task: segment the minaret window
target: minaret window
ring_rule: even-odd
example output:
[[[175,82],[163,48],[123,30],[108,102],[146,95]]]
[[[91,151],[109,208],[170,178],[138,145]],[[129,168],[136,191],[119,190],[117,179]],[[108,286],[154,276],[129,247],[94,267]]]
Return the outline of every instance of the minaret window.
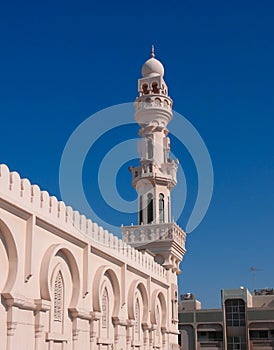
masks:
[[[140,226],[143,222],[143,211],[142,200],[142,196],[140,196],[139,201],[139,224]]]
[[[153,196],[150,192],[147,196],[148,205],[147,206],[147,220],[148,224],[151,224],[153,221]]]
[[[164,222],[164,195],[161,193],[159,196],[159,222],[162,223]]]

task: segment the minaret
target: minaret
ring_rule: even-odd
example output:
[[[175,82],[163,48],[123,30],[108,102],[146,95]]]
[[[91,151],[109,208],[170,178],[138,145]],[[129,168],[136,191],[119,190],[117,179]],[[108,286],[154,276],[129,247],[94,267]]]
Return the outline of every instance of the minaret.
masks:
[[[138,194],[138,226],[123,226],[123,240],[129,244],[140,250],[147,249],[151,251],[155,256],[155,260],[162,264],[165,268],[173,272],[180,273],[179,266],[185,252],[185,243],[186,233],[177,225],[171,221],[171,201],[170,192],[177,182],[176,175],[178,164],[178,160],[172,160],[169,155],[170,149],[170,141],[168,134],[167,126],[172,118],[172,100],[168,94],[168,89],[163,77],[164,75],[164,68],[161,62],[155,58],[154,47],[152,46],[151,58],[146,61],[142,68],[142,78],[138,80],[138,91],[139,95],[134,102],[135,114],[135,119],[140,126],[139,134],[142,139],[139,141],[138,150],[140,157],[140,165],[137,167],[129,167],[132,174],[132,184],[135,188]]]

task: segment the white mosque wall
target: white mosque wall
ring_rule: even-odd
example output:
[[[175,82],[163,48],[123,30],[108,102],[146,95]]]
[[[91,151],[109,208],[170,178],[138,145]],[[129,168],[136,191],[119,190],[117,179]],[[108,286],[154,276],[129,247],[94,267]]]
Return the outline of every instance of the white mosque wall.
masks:
[[[27,179],[21,179],[18,173],[9,171],[6,165],[0,165],[0,289],[1,293],[0,314],[0,350],[43,350],[98,349],[103,350],[118,349],[177,349],[178,324],[172,315],[172,302],[171,297],[176,275],[155,262],[153,256],[147,252],[140,252],[80,214],[40,189],[37,185],[31,185]]]

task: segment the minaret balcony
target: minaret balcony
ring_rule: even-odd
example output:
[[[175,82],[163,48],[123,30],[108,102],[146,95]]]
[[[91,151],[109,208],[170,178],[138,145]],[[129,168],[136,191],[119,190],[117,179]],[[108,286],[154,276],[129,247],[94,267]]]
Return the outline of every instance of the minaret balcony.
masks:
[[[137,248],[147,244],[151,242],[160,241],[172,241],[176,242],[179,246],[185,250],[186,233],[175,223],[173,222],[171,223],[152,224],[144,225],[139,225],[123,226],[122,231],[123,241]]]
[[[134,103],[134,107],[136,112],[143,109],[147,110],[148,109],[157,109],[162,108],[171,111],[172,109],[172,100],[167,96],[157,95],[153,95],[147,96],[149,95],[143,95],[143,96],[136,99]]]
[[[142,166],[134,167],[130,167],[129,170],[131,171],[132,175],[132,184],[135,188],[138,181],[145,178],[160,182],[170,187],[168,188],[173,188],[176,184],[177,182],[176,171],[177,168],[171,167],[173,168],[170,168],[170,164],[162,164],[161,168],[156,167],[152,162],[145,162]]]

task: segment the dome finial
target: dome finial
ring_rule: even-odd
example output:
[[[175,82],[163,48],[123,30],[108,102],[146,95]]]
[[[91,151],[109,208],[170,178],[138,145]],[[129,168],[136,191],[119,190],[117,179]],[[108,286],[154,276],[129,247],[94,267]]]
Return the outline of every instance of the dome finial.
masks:
[[[153,44],[152,43],[151,56],[153,59],[155,56],[155,49]]]

